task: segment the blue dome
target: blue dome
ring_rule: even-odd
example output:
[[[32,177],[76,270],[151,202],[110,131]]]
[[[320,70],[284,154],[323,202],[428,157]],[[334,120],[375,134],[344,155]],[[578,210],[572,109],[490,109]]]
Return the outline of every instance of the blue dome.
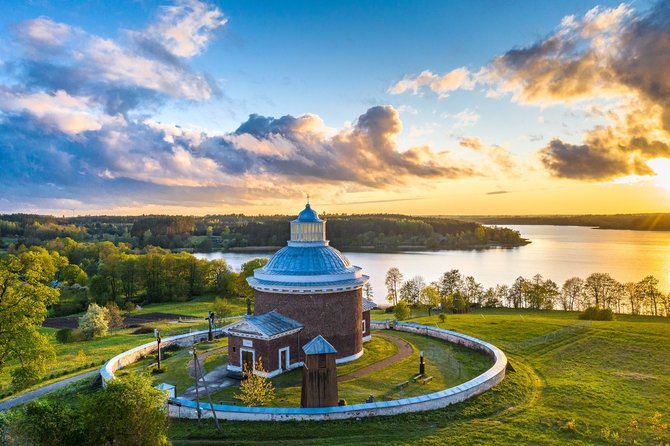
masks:
[[[353,271],[352,266],[348,259],[340,252],[335,248],[325,245],[319,246],[287,246],[278,251],[262,269],[264,274],[281,275],[321,275],[344,274],[349,273]]]
[[[320,222],[324,221],[319,218],[317,213],[313,210],[311,208],[309,203],[307,203],[305,209],[298,214],[297,221],[302,222]]]

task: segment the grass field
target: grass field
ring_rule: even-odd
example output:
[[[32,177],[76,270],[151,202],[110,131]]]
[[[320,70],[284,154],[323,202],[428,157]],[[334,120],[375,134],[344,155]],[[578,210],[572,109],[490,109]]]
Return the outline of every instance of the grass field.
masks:
[[[153,333],[133,334],[136,328],[116,329],[104,337],[86,341],[81,341],[63,344],[59,343],[55,337],[57,329],[42,327],[41,332],[49,337],[56,352],[56,360],[50,368],[41,383],[31,388],[39,387],[47,383],[87,370],[91,370],[100,366],[103,362],[124,351],[147,342],[154,340]],[[157,312],[177,314],[202,318],[201,320],[191,321],[186,320],[180,323],[158,322],[143,324],[151,328],[158,328],[163,337],[171,335],[206,329],[208,324],[204,319],[212,308],[213,296],[203,296],[187,302],[164,303],[147,305],[141,309],[129,313],[135,315]],[[0,395],[4,394],[11,389],[11,377],[10,372],[15,365],[10,364],[0,372]],[[241,299],[231,302],[238,315],[246,312],[246,305]]]
[[[347,404],[364,403],[369,395],[373,395],[376,401],[385,401],[430,393],[465,382],[481,373],[491,366],[492,362],[488,357],[480,353],[434,339],[407,333],[397,332],[393,335],[402,338],[409,342],[413,350],[412,354],[390,366],[364,376],[338,383],[338,394],[340,399],[346,400]],[[376,336],[374,330],[372,340],[364,345],[365,353],[361,358],[337,367],[338,376],[345,375],[393,355],[399,350],[393,342]],[[302,372],[300,368],[272,379],[275,386],[276,398],[271,405],[277,407],[300,407]],[[241,404],[232,397],[239,392],[239,387],[232,386],[212,394],[213,401],[229,404]],[[418,373],[419,351],[424,351],[426,359],[426,374],[433,377],[432,381],[425,384],[410,381]],[[397,384],[410,380],[408,385],[399,390]]]
[[[615,444],[664,445],[670,443],[670,319],[626,316],[611,322],[579,322],[575,313],[514,310],[482,310],[468,315],[449,315],[445,323],[439,323],[436,316],[418,318],[413,321],[456,330],[493,343],[505,351],[513,367],[501,385],[486,393],[463,403],[440,410],[416,414],[346,421],[265,423],[259,422],[226,422],[221,433],[216,432],[208,421],[172,420],[170,431],[174,444],[216,444],[253,445],[271,443],[277,445],[302,444],[325,445],[399,445],[410,444],[517,445],[524,444],[547,445],[606,445]]]

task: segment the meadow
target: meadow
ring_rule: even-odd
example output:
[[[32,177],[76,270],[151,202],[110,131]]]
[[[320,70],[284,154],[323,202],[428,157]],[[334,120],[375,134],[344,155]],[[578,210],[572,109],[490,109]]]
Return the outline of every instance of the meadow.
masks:
[[[212,309],[213,296],[203,296],[187,302],[177,302],[152,304],[126,314],[132,316],[136,316],[155,312],[177,314],[193,317],[198,319],[185,319],[177,323],[165,321],[147,322],[138,327],[114,329],[106,336],[89,340],[84,340],[68,343],[61,343],[56,340],[57,329],[44,327],[39,330],[48,337],[55,350],[56,359],[41,382],[20,392],[14,392],[11,386],[11,370],[18,365],[11,364],[3,369],[0,375],[0,401],[69,376],[98,368],[107,360],[124,351],[134,347],[154,340],[153,328],[159,329],[162,337],[207,329],[205,318],[208,311]],[[246,303],[241,299],[233,299],[231,305],[235,314],[243,314],[246,310]],[[217,326],[223,325],[226,321],[217,321]]]
[[[510,361],[511,367],[503,383],[490,391],[463,403],[439,410],[417,414],[344,421],[263,423],[259,422],[226,422],[221,433],[217,432],[209,421],[171,420],[170,435],[175,445],[206,444],[256,445],[270,442],[274,444],[355,445],[453,444],[474,445],[484,444],[509,445],[527,444],[550,445],[600,445],[619,444],[664,445],[670,443],[670,319],[638,316],[620,316],[612,322],[578,321],[576,313],[501,309],[479,311],[463,315],[449,315],[443,324],[436,316],[416,318],[412,321],[460,331],[493,343],[504,350]],[[376,313],[375,317],[384,318],[384,314]]]

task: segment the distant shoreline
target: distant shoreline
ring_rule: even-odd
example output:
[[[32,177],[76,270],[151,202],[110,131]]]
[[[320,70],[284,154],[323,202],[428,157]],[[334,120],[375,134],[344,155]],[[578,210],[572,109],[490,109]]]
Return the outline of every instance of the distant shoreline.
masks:
[[[490,249],[510,249],[522,247],[532,243],[532,240],[524,239],[524,243],[513,245],[494,244],[480,245],[474,245],[470,247],[449,248],[431,249],[424,246],[406,245],[401,245],[396,248],[381,249],[377,247],[355,246],[348,246],[338,247],[338,249],[344,252],[377,253],[397,253],[410,252],[431,251],[435,252],[444,251],[480,251]],[[234,247],[226,249],[213,249],[209,251],[197,250],[189,251],[193,253],[211,253],[215,252],[230,253],[258,253],[260,254],[273,253],[285,246],[248,246],[246,247]]]
[[[670,213],[659,213],[657,214],[629,214],[607,215],[550,215],[486,216],[453,216],[461,220],[490,225],[535,225],[558,226],[573,226],[590,227],[594,229],[628,230],[641,231],[670,231]]]

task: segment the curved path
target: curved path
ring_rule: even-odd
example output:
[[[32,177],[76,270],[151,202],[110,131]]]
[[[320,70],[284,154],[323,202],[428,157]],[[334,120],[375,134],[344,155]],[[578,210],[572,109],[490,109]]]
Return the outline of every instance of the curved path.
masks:
[[[5,410],[24,403],[41,396],[45,394],[63,387],[74,382],[94,376],[100,373],[96,368],[95,370],[83,373],[66,378],[29,392],[20,395],[0,403],[0,411]]]
[[[338,376],[337,381],[340,382],[356,379],[375,372],[399,361],[411,355],[413,350],[410,344],[405,340],[393,335],[385,334],[379,334],[375,333],[375,336],[385,339],[394,343],[398,347],[399,351],[394,355],[377,362],[361,368],[345,375]]]
[[[198,353],[198,359],[201,370],[204,370],[204,363],[206,358],[214,354],[219,353],[223,351],[227,351],[228,346],[225,346],[217,348],[202,353]],[[187,369],[190,376],[195,379],[195,364],[192,358],[187,365]]]

